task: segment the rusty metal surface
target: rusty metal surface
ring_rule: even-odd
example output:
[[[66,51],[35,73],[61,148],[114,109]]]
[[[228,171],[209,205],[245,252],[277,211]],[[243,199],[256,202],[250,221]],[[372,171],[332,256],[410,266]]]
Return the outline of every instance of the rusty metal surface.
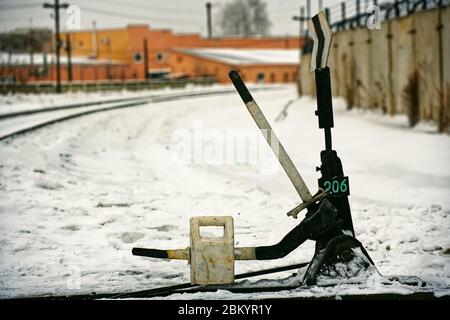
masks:
[[[188,260],[189,262],[190,258],[190,247],[183,249],[167,250],[167,254],[169,259]]]
[[[191,284],[228,284],[234,282],[234,233],[233,218],[229,216],[204,216],[202,217],[193,217],[190,221],[190,245],[191,251],[190,255],[191,271]],[[223,226],[224,232],[222,237],[207,238],[200,235],[200,226]]]

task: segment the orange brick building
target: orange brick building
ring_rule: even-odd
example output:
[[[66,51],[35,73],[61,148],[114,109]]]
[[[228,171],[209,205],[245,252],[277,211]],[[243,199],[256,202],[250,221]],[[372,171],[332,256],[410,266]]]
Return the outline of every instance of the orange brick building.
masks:
[[[200,77],[206,75],[215,76],[219,82],[225,82],[229,80],[224,76],[233,65],[209,59],[196,55],[183,53],[180,49],[235,48],[243,49],[280,50],[298,50],[300,43],[299,37],[265,37],[243,38],[239,37],[225,38],[203,38],[198,34],[176,34],[167,29],[153,29],[146,25],[129,25],[125,28],[76,31],[60,34],[63,41],[70,37],[73,61],[72,71],[73,80],[120,80],[152,78],[160,76],[171,77]],[[293,81],[293,74],[298,68],[298,59],[296,64],[267,63],[247,65],[245,67],[250,79],[256,79],[258,70],[268,75],[268,81],[277,82]],[[54,66],[50,65],[48,74],[43,77],[26,76],[33,73],[21,70],[21,76],[22,82],[35,81],[54,80],[55,76]],[[201,64],[211,64],[215,64],[203,72],[194,66]],[[7,70],[17,72],[17,68],[18,67],[0,68],[0,74],[5,75]],[[63,61],[62,70],[62,81],[67,80],[67,72]],[[86,60],[76,61],[77,57],[81,59],[91,59],[89,64]],[[66,56],[65,51],[61,49],[62,57]],[[180,59],[185,59],[184,64],[179,63]],[[25,64],[19,68],[26,69]],[[145,50],[145,39],[148,46]],[[276,75],[270,77],[271,72]]]
[[[35,53],[32,55],[28,53],[24,54],[12,54],[10,57],[9,54],[0,52],[0,75],[4,80],[13,78],[16,83],[43,82],[50,82],[55,80],[56,69],[55,64],[55,56],[51,54]],[[107,60],[92,59],[83,57],[72,57],[72,79],[76,81],[86,81],[110,79],[123,80],[127,80],[127,71],[128,65],[124,63],[114,62]],[[61,77],[64,81],[68,79],[68,59],[63,55],[61,58]]]
[[[214,76],[220,84],[229,82],[228,74],[231,69],[238,70],[242,78],[249,82],[283,83],[296,82],[299,62],[299,51],[296,49],[260,49],[200,48],[194,49],[173,49],[171,55],[171,69],[174,74],[188,75],[192,77],[197,77]]]

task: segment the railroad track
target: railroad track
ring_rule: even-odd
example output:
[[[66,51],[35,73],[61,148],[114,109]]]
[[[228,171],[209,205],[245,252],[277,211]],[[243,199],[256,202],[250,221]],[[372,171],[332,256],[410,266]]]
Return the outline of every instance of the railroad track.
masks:
[[[0,114],[0,141],[30,132],[43,127],[57,123],[95,113],[140,106],[151,103],[163,102],[207,96],[227,94],[235,94],[234,88],[216,90],[205,90],[190,92],[163,94],[156,94],[133,97],[113,99],[107,99],[83,103],[78,103],[17,111]],[[262,87],[258,86],[252,91],[275,90],[282,88],[281,86],[273,87]]]

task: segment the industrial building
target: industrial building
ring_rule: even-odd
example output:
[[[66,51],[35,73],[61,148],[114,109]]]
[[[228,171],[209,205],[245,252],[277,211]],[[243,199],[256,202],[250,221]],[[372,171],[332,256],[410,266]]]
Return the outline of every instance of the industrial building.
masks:
[[[146,25],[129,25],[124,28],[80,30],[62,33],[61,38],[64,42],[61,59],[62,68],[61,81],[79,81],[132,80],[213,77],[220,83],[228,82],[226,75],[229,68],[234,67],[242,69],[244,75],[251,81],[284,82],[294,82],[299,64],[298,48],[304,43],[297,37],[249,37],[204,38],[197,34],[177,34],[168,29],[153,29]],[[0,61],[0,76],[4,78],[9,77],[21,83],[55,80],[54,54],[32,53],[28,59],[18,59],[16,54],[3,52]],[[224,53],[234,57],[234,62],[223,58]],[[206,67],[197,68],[198,64]]]

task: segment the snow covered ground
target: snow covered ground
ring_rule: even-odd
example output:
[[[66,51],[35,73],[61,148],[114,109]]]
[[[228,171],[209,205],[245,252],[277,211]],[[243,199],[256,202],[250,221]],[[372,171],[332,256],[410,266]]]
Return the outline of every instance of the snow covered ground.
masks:
[[[237,94],[150,104],[135,108],[96,114],[58,124],[0,143],[0,298],[50,294],[131,291],[189,281],[189,268],[185,261],[168,261],[131,256],[133,246],[156,248],[183,248],[189,246],[189,217],[204,215],[230,215],[234,217],[236,246],[268,245],[277,242],[300,221],[286,217],[286,213],[300,202],[297,194],[265,143]],[[350,203],[357,237],[365,246],[383,275],[417,275],[430,283],[427,289],[438,295],[450,294],[450,136],[434,134],[427,125],[411,130],[406,127],[406,119],[345,110],[343,101],[335,99],[334,146],[342,160],[351,185]],[[313,98],[305,97],[297,100],[294,86],[279,87],[277,89],[253,94],[314,193],[318,176],[315,170],[320,161],[319,153],[323,146],[323,133],[318,128]],[[374,281],[361,288],[347,285],[265,294],[233,295],[227,292],[175,295],[170,298],[257,298],[355,293],[397,292],[408,293],[411,289],[399,285],[387,288]],[[236,273],[307,261],[313,256],[313,242],[308,242],[283,259],[271,261],[236,261]],[[22,104],[34,105],[39,101],[48,102],[46,96],[22,96]],[[71,96],[54,97],[56,103],[67,103]],[[285,105],[292,100],[285,117],[279,116]],[[290,272],[261,278],[286,278]],[[17,98],[9,97],[12,105],[17,105]]]
[[[232,85],[217,85],[217,84],[205,86],[189,84],[182,88],[171,88],[167,87],[162,89],[147,91],[130,91],[126,90],[105,92],[92,92],[88,93],[82,92],[71,92],[63,95],[53,94],[32,95],[28,94],[9,94],[0,96],[0,115],[16,112],[20,112],[48,107],[56,107],[69,104],[75,104],[93,102],[116,99],[137,98],[170,94],[196,93],[206,91],[222,91],[226,89],[233,89]],[[265,88],[265,84],[254,84],[248,86],[252,88]],[[270,87],[275,88],[280,87],[280,85],[271,85]]]

